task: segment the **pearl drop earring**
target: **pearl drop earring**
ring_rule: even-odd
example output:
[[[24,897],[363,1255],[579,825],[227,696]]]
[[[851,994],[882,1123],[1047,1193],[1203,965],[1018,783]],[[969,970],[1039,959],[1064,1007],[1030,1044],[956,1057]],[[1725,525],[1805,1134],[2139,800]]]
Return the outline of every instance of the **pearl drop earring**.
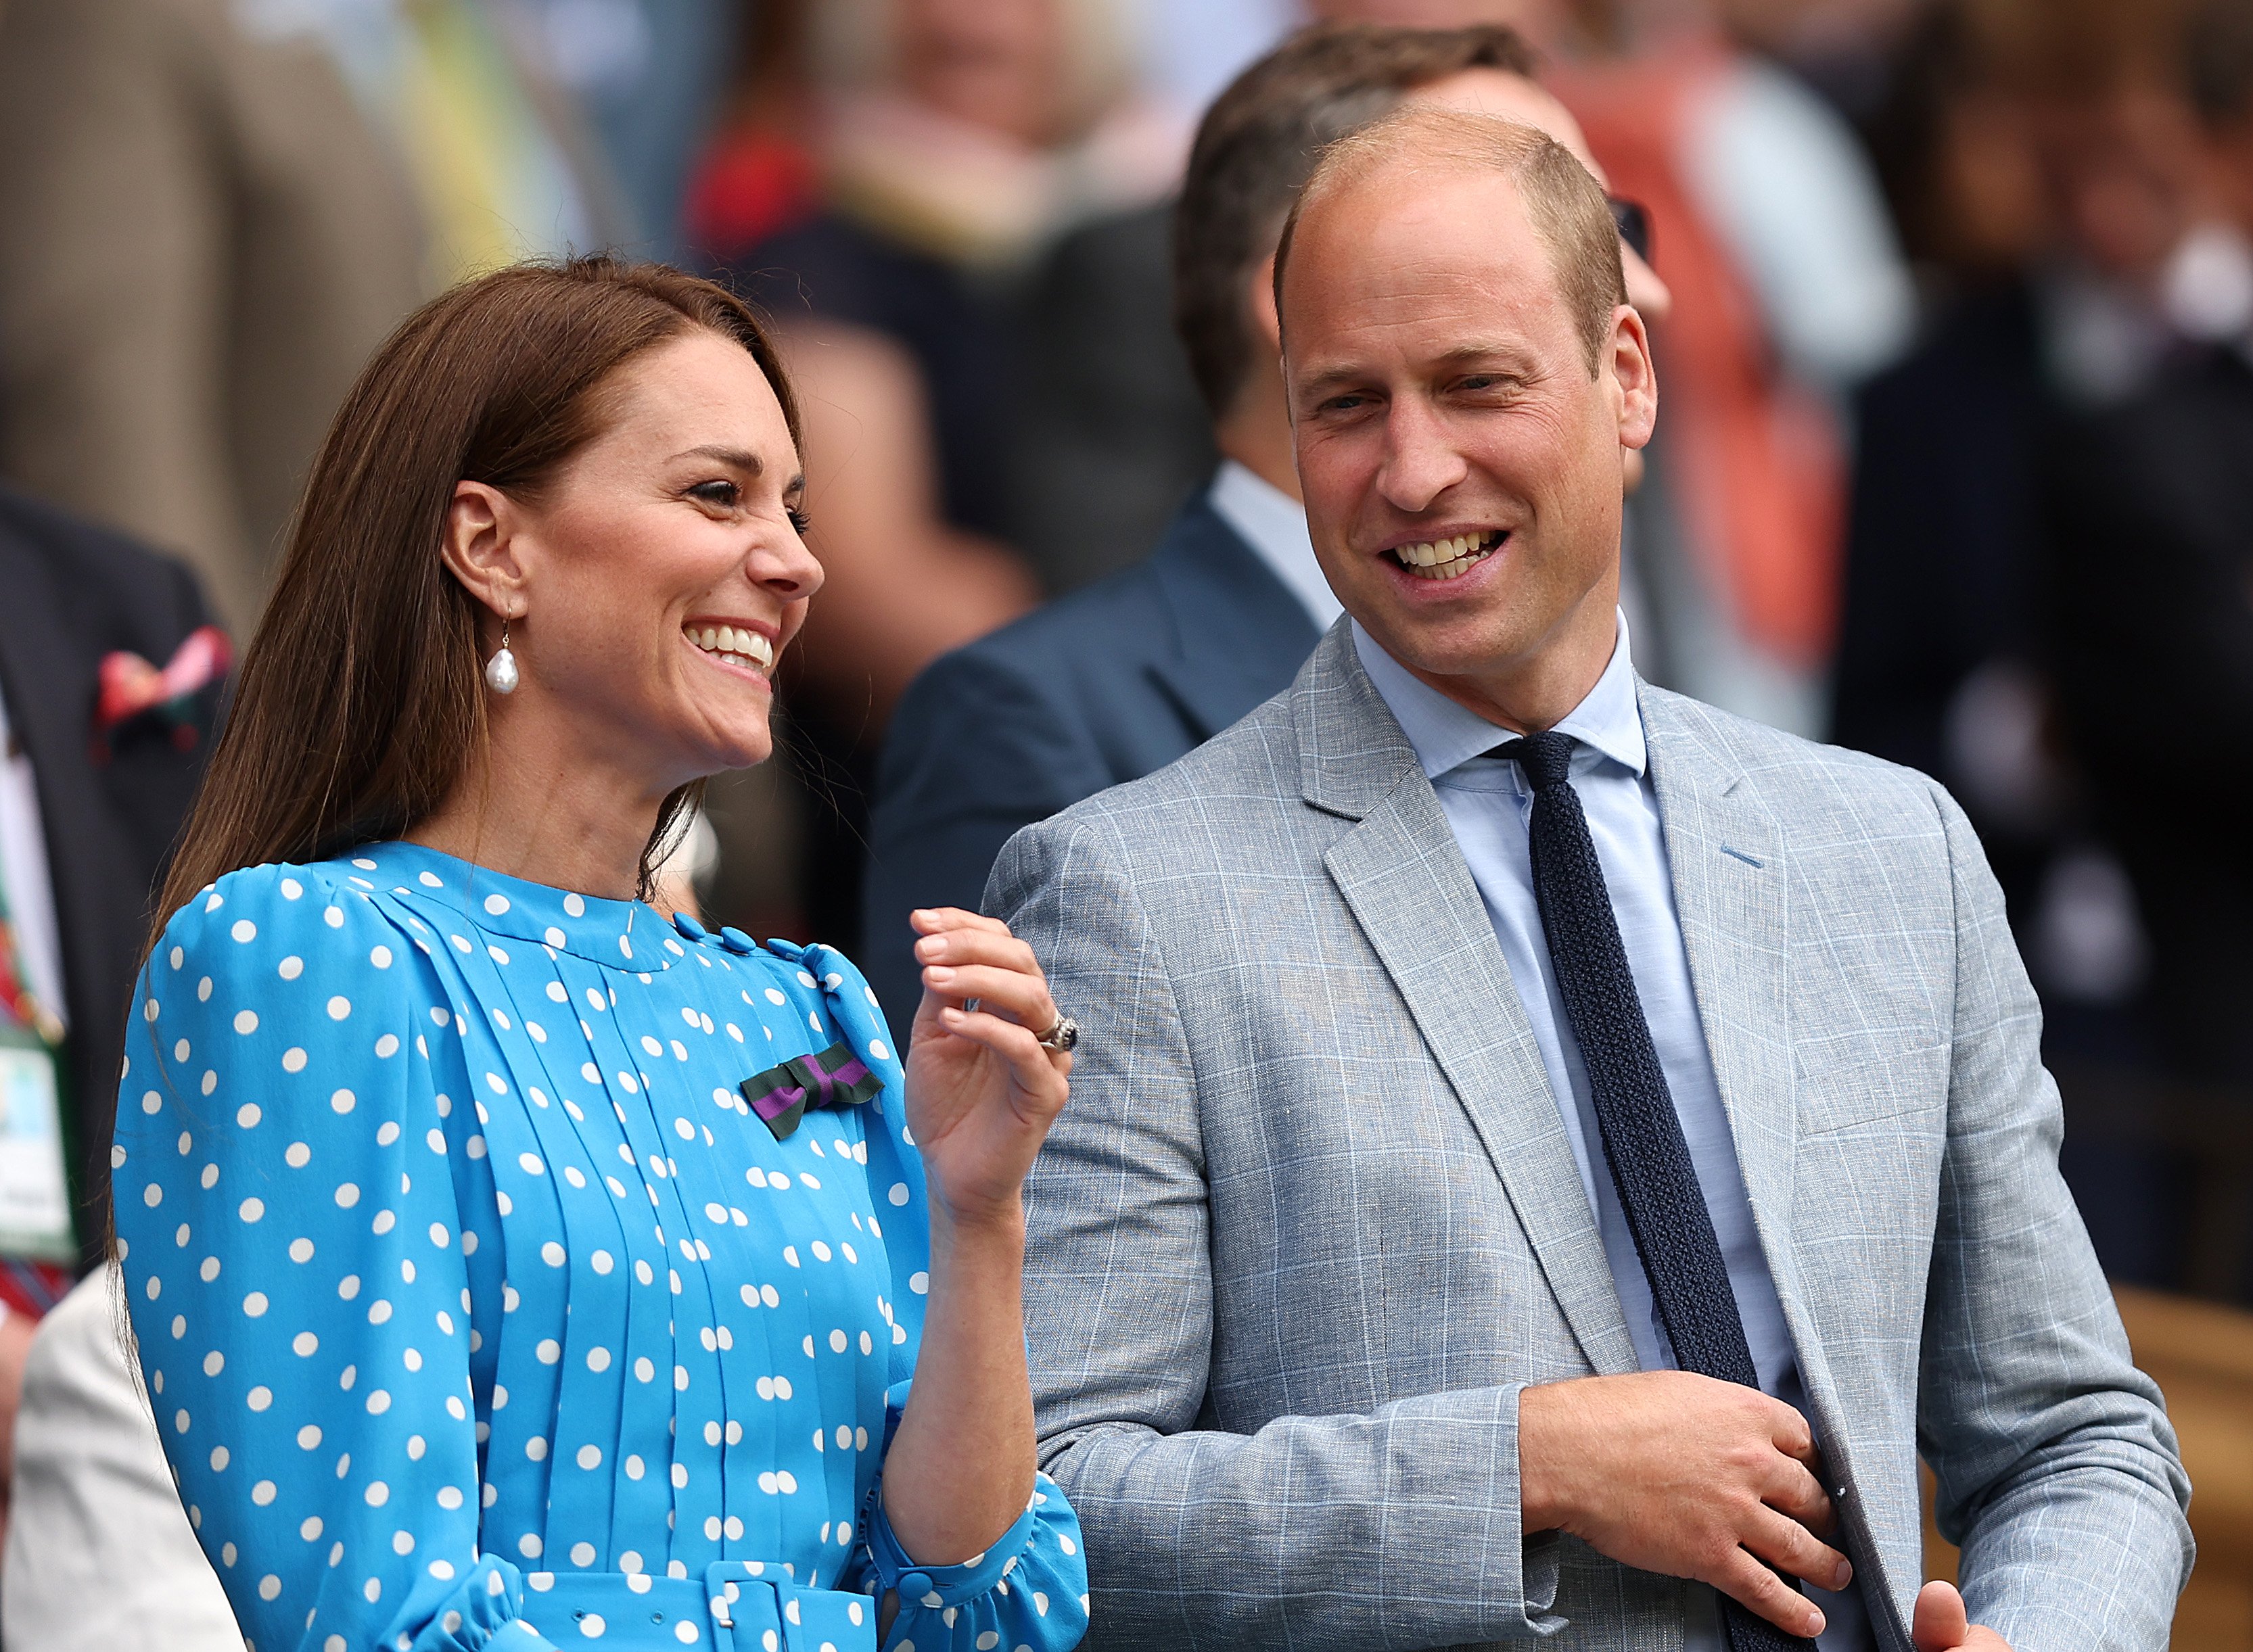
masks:
[[[508,645],[508,620],[504,617],[500,647],[485,664],[484,671],[485,678],[492,690],[502,695],[513,694],[520,683],[520,674],[517,663]]]

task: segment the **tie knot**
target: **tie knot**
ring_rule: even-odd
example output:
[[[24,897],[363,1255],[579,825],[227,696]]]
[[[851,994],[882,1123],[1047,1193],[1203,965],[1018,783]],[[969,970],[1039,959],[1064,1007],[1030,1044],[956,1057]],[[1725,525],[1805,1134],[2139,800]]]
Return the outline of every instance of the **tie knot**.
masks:
[[[1534,791],[1538,792],[1567,779],[1572,756],[1577,742],[1573,736],[1552,730],[1507,742],[1491,749],[1487,756],[1517,761]]]

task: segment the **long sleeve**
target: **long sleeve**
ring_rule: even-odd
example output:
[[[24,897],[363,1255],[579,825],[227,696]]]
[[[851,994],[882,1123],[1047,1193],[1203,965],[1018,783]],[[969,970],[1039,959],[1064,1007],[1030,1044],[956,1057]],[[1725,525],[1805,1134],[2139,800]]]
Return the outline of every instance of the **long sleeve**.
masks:
[[[876,1594],[896,1593],[899,1608],[885,1644],[899,1652],[917,1648],[961,1652],[1002,1647],[1019,1652],[1068,1652],[1085,1635],[1088,1620],[1087,1567],[1078,1517],[1055,1482],[1040,1474],[1025,1514],[983,1554],[958,1566],[920,1565],[900,1546],[883,1510],[881,1469],[859,1524],[868,1584]],[[893,1345],[883,1445],[887,1453],[909,1398],[928,1291],[929,1230],[924,1177],[907,1119],[903,1052],[892,1046],[877,997],[851,963],[827,946],[799,950],[774,944],[818,979],[827,993],[830,1011],[856,1051],[884,1081],[875,1104],[882,1119],[867,1132],[867,1169],[871,1205],[877,1212],[895,1286],[888,1305]]]
[[[143,1370],[190,1517],[251,1643],[264,1649],[477,1651],[499,1634],[508,1652],[549,1644],[519,1619],[523,1582],[513,1565],[478,1551],[479,1438],[470,1379],[470,1293],[460,1192],[482,1169],[468,1081],[445,997],[415,943],[361,896],[299,869],[269,867],[232,874],[173,917],[139,983],[113,1155],[119,1237]]]
[[[1028,1321],[1043,1460],[1087,1526],[1096,1602],[1091,1646],[1291,1647],[1297,1652],[1350,1652],[1372,1645],[1429,1646],[1545,1635],[1557,1629],[1558,1543],[1522,1534],[1517,1445],[1518,1384],[1399,1399],[1363,1413],[1281,1416],[1248,1435],[1199,1426],[1211,1373],[1216,1261],[1197,1070],[1166,959],[1129,875],[1097,827],[1065,820],[1035,827],[1013,840],[996,867],[987,901],[1036,951],[1057,997],[1084,1021],[1071,1101],[1044,1147],[1029,1187]]]
[[[2055,1162],[2063,1122],[2056,1089],[2040,1064],[2039,1007],[2007,930],[1999,891],[1962,811],[1934,788],[1955,871],[1957,971],[1948,1124],[1922,1361],[1920,1446],[1937,1476],[1939,1529],[1963,1544],[1962,1578],[1971,1615],[2019,1649],[2139,1649],[2162,1646],[2194,1552],[2185,1514],[2190,1489],[2157,1387],[2133,1366],[2110,1296]]]

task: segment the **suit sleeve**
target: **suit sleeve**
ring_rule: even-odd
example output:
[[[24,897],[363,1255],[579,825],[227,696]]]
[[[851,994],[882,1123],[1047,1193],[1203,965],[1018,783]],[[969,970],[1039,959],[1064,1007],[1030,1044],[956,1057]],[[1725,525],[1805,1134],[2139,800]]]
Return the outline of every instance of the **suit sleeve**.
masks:
[[[2022,1652],[2162,1647],[2194,1554],[2186,1514],[2190,1489],[2157,1386],[2133,1365],[2117,1313],[2056,1161],[2063,1127],[2058,1091],[2040,1063],[2039,1007],[2006,924],[2000,892],[1962,810],[1935,787],[1953,865],[1957,969],[1948,1125],[1922,1356],[1920,1446],[1937,1477],[1939,1528],[1963,1546],[1962,1577],[1971,1614]]]
[[[1098,827],[1060,819],[1018,834],[1000,857],[988,904],[1034,947],[1058,1000],[1083,1021],[1071,1097],[1029,1181],[1027,1316],[1042,1464],[1068,1495],[1086,1531],[1093,1600],[1091,1649],[1291,1647],[1296,1652],[1443,1646],[1555,1632],[1558,1541],[1524,1538],[1519,1516],[1517,1384],[1409,1398],[1361,1414],[1280,1417],[1249,1436],[1202,1426],[1216,1335],[1208,1177],[1200,1120],[1204,1098],[1166,958],[1132,881]]]
[[[1037,664],[998,659],[982,652],[963,651],[938,660],[912,684],[895,714],[880,768],[865,889],[861,961],[891,1026],[904,1035],[911,1027],[922,989],[907,916],[917,909],[945,906],[977,910],[995,859],[1013,833],[1122,778],[1109,770],[1088,731],[1060,714],[1040,680]]]

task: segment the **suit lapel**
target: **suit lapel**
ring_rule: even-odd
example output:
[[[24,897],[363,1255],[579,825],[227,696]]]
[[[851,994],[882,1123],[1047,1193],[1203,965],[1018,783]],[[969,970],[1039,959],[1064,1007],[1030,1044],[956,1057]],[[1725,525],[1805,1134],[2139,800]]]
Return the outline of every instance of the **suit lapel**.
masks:
[[[1342,623],[1321,645],[1295,690],[1308,802],[1361,822],[1329,849],[1325,866],[1395,986],[1480,1138],[1589,1365],[1606,1375],[1636,1370],[1636,1360],[1572,1148],[1534,1039],[1473,880],[1447,819],[1407,741],[1355,659],[1349,629]]]
[[[1288,685],[1320,638],[1304,608],[1241,537],[1201,498],[1184,508],[1151,564],[1172,618],[1176,646],[1147,668],[1174,701],[1199,743],[1228,727]]]
[[[1653,784],[1657,794],[1678,912],[1701,1020],[1765,1258],[1789,1333],[1814,1430],[1833,1487],[1855,1481],[1852,1433],[1810,1313],[1791,1231],[1797,1112],[1789,1025],[1789,875],[1780,830],[1699,706],[1639,684]],[[1878,1645],[1907,1652],[1910,1639],[1858,1498],[1844,1509],[1844,1543],[1859,1572]]]
[[[1789,1013],[1789,875],[1781,833],[1734,760],[1712,737],[1696,706],[1639,684],[1652,782],[1657,797],[1676,908],[1699,1014],[1766,1261],[1789,1314],[1797,1298],[1798,1274],[1789,1233],[1796,1140],[1796,1111]],[[1800,1347],[1803,1373],[1810,1377],[1820,1350]],[[1803,1320],[1793,1314],[1794,1342],[1805,1344]]]

